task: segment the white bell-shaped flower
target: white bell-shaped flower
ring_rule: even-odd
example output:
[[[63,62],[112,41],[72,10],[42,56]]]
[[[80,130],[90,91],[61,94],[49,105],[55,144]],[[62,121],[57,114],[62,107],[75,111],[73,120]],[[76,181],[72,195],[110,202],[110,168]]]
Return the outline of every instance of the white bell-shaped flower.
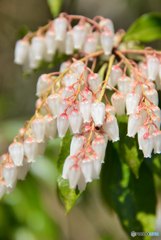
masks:
[[[97,42],[94,36],[90,35],[92,36],[90,36],[85,39],[84,48],[84,52],[88,54],[91,54],[95,52],[96,51],[97,43]]]
[[[155,84],[153,82],[149,81],[147,81],[146,84],[142,84],[144,91],[146,91],[151,88],[154,89],[155,89]]]
[[[99,177],[101,169],[102,160],[101,159],[97,154],[93,154],[91,157],[93,161],[94,166],[94,170],[93,179],[99,179]]]
[[[96,91],[97,91],[101,83],[101,80],[99,75],[95,73],[91,74],[89,74],[87,78],[88,82],[90,87],[94,94]]]
[[[44,117],[45,125],[45,132],[46,138],[53,139],[56,137],[57,133],[57,119],[55,119],[52,115],[48,115]]]
[[[50,95],[49,95],[46,101],[47,101],[47,103],[48,107],[54,118],[57,118],[58,114],[58,112],[59,104],[61,100],[61,96],[58,94],[54,93]]]
[[[145,93],[146,97],[148,98],[147,101],[150,106],[150,101],[149,103],[148,99],[156,106],[158,106],[158,92],[154,89],[148,89],[150,90],[146,90]]]
[[[92,182],[93,177],[94,165],[92,159],[88,157],[89,158],[84,158],[81,163],[81,170],[83,175],[85,179],[86,184],[88,182]]]
[[[150,105],[149,111],[150,115],[154,115],[153,114],[157,116],[161,119],[161,111],[159,107],[157,106],[152,105],[151,107]]]
[[[23,144],[19,142],[14,142],[11,144],[10,145],[8,149],[9,152],[13,162],[16,166],[22,166],[23,159],[24,155],[24,151]]]
[[[133,91],[128,93],[127,92],[126,99],[126,105],[127,115],[132,114],[134,111],[135,107],[137,107],[139,103],[140,99],[140,96],[136,93]]]
[[[76,74],[78,77],[79,79],[82,74],[85,68],[85,66],[83,62],[81,61],[75,61],[71,64],[71,68],[70,66],[72,72]]]
[[[105,104],[102,102],[94,102],[93,104],[92,102],[91,109],[91,113],[93,120],[95,124],[95,126],[99,126],[98,127],[102,126],[104,121],[105,115]]]
[[[63,99],[65,99],[73,95],[75,91],[74,92],[74,88],[69,86],[70,87],[66,87],[63,89],[62,98]]]
[[[103,162],[105,154],[106,147],[105,142],[104,140],[100,138],[95,138],[97,139],[93,140],[92,145],[92,147],[96,154],[101,158],[102,162]]]
[[[0,166],[1,168],[2,164],[6,162],[9,156],[8,153],[6,154],[4,154],[0,156]]]
[[[111,71],[110,78],[109,76],[108,84],[112,86],[113,87],[115,87],[117,83],[117,79],[121,77],[123,73],[122,69],[116,65],[113,65]],[[106,88],[111,90],[112,88],[111,87],[107,85]]]
[[[40,114],[44,116],[48,114],[48,109],[47,111],[46,105],[47,104],[43,103],[43,99],[41,98],[39,98],[36,102],[36,110],[38,107]]]
[[[40,96],[51,87],[52,83],[52,81],[50,77],[46,74],[42,74],[38,79],[37,83],[36,94],[38,97],[42,97]]]
[[[31,163],[28,162],[26,158],[24,158],[23,163],[23,165],[18,167],[17,170],[17,179],[20,180],[24,180],[28,172],[31,167]]]
[[[136,133],[138,132],[138,130],[142,123],[142,118],[140,114],[136,113],[133,113],[135,114],[131,114],[129,117],[128,122],[128,127],[127,136],[132,137],[134,138]]]
[[[100,40],[100,32],[96,31],[93,32],[93,36],[96,40],[96,44],[98,45],[101,45]]]
[[[31,124],[32,129],[34,137],[35,137],[38,143],[41,142],[45,141],[44,140],[45,132],[45,123],[43,118],[37,118],[33,120]]]
[[[82,114],[76,109],[72,111],[71,112],[69,115],[69,123],[73,133],[74,134],[80,133],[80,129],[82,122]]]
[[[160,129],[160,118],[158,116],[152,115],[151,117],[152,123],[149,131],[150,133],[154,131],[156,128],[156,126],[159,131]]]
[[[62,174],[62,178],[64,179],[68,179],[69,177],[69,171],[71,167],[75,164],[76,158],[74,157],[68,156],[65,160],[64,162]]]
[[[84,191],[86,187],[87,183],[86,184],[85,179],[82,173],[81,173],[80,177],[78,181],[78,187],[79,191]]]
[[[115,108],[113,106],[109,105],[107,105],[106,108],[106,114],[109,115],[114,115],[115,117],[116,112]]]
[[[70,67],[71,63],[71,62],[69,59],[68,61],[62,62],[60,66],[60,70],[58,71],[62,72],[66,70],[66,69]]]
[[[86,89],[85,88],[82,92],[81,90],[81,94],[79,94],[79,101],[82,101],[84,97],[86,99],[87,99],[92,102],[92,92],[90,90]]]
[[[76,89],[74,90],[77,90],[79,83],[77,83],[76,82],[78,81],[77,76],[75,73],[71,73],[67,74],[64,78],[64,83],[66,87],[68,87],[72,85],[74,84],[74,88]],[[76,83],[75,85],[74,83],[75,83]]]
[[[64,54],[65,52],[65,39],[62,41],[56,40],[57,48],[58,52]]]
[[[112,20],[107,18],[103,18],[99,23],[100,27],[101,27],[105,30],[107,30],[107,29],[111,31],[113,34],[114,32],[114,26]]]
[[[12,187],[7,187],[6,185],[6,188],[5,193],[8,194],[12,194],[14,191],[17,184],[17,179],[13,182]]]
[[[104,131],[108,134],[109,138],[114,142],[119,140],[119,130],[116,117],[112,115],[108,117],[107,117],[104,122],[103,127]]]
[[[55,31],[52,29],[50,29],[46,32],[45,37],[46,43],[47,53],[53,55],[55,54],[57,46],[57,43],[55,39]]]
[[[159,71],[159,66],[160,64],[158,58],[154,56],[153,56],[149,58],[147,62],[148,70],[148,79],[152,81],[153,81],[155,80],[157,75]]]
[[[145,133],[142,138],[142,150],[145,158],[151,158],[151,153],[153,149],[154,145],[154,140],[153,136],[148,133]]]
[[[38,144],[36,139],[34,138],[30,138],[32,137],[28,138],[24,141],[24,151],[26,158],[27,156],[27,161],[28,163],[33,162],[35,162],[36,158],[38,154]]]
[[[138,130],[138,139],[139,149],[142,150],[142,147],[143,135],[148,132],[148,127],[145,125],[141,126],[140,126]]]
[[[114,35],[111,31],[105,30],[107,31],[103,31],[101,34],[101,42],[105,55],[110,55],[113,47],[114,39]]]
[[[63,138],[65,135],[69,126],[68,116],[65,114],[61,114],[57,119],[57,126],[59,137]]]
[[[14,164],[10,162],[6,163],[3,167],[2,174],[3,172],[3,178],[6,184],[6,188],[7,187],[13,188],[12,187],[17,178],[17,169],[15,165],[16,164]]]
[[[29,60],[29,65],[30,69],[37,69],[39,65],[39,61],[41,61],[36,59],[35,58],[32,45],[30,45],[29,48],[28,56]]]
[[[146,78],[148,78],[148,68],[147,63],[141,62],[140,61],[139,66],[141,69],[142,74],[143,73]]]
[[[136,92],[134,93],[137,93],[141,98],[142,94],[142,88],[140,82],[136,81],[134,81],[130,83],[129,86],[129,92],[134,91]]]
[[[58,115],[59,117],[62,113],[66,113],[64,112],[67,108],[67,112],[66,110],[67,114],[67,115],[71,112],[72,108],[71,106],[70,108],[70,101],[69,101],[65,99],[61,100],[58,106]]]
[[[129,92],[129,86],[131,82],[131,79],[130,78],[126,76],[121,76],[123,77],[118,78],[117,82],[118,88],[119,91],[126,94],[127,93]]]
[[[26,61],[27,57],[28,59],[29,42],[25,40],[20,40],[16,42],[15,50],[14,55],[14,63],[21,65],[23,65]]]
[[[79,179],[81,175],[81,170],[79,166],[75,164],[75,165],[72,166],[69,171],[69,184],[71,189],[75,189],[77,184],[78,184]]]
[[[155,130],[152,134],[154,138],[154,151],[155,155],[156,153],[159,154],[161,153],[161,131],[159,130]]]
[[[73,54],[74,47],[73,38],[73,32],[71,31],[67,31],[66,35],[65,44],[65,54],[69,55]]]
[[[91,121],[91,102],[88,100],[84,100],[86,99],[82,100],[79,104],[79,108],[83,118],[83,123],[84,123],[88,122],[87,123]]]
[[[0,181],[0,199],[1,199],[5,192],[6,188],[5,182],[1,180]]]
[[[63,41],[65,38],[65,36],[67,28],[67,19],[63,17],[59,17],[55,19],[54,22],[55,35],[55,39],[59,41]]]
[[[85,41],[86,33],[85,25],[78,24],[77,26],[76,24],[73,28],[73,36],[74,48],[80,50],[81,50]]]
[[[78,151],[82,149],[83,145],[85,142],[85,137],[81,135],[76,135],[74,136],[73,136],[70,147],[70,156],[76,155]]]
[[[134,111],[133,112],[133,113],[137,113],[141,115],[142,117],[142,123],[143,125],[147,116],[147,112],[146,108],[143,108],[145,107],[138,105],[140,106],[135,107]]]
[[[44,142],[42,142],[38,143],[38,150],[37,155],[39,156],[43,156],[46,148],[47,142],[46,138],[45,140],[44,138]]]
[[[46,47],[45,38],[44,36],[37,36],[33,37],[31,41],[33,53],[34,54],[34,58],[39,61],[42,60],[45,54]]]
[[[113,95],[112,93],[111,100],[112,104],[115,109],[118,116],[121,116],[125,114],[125,99],[123,94],[119,93],[114,93]]]

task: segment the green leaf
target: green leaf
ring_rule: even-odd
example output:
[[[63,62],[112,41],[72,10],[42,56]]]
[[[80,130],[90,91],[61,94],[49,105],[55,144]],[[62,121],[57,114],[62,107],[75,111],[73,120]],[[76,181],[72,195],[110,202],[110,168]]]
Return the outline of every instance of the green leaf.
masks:
[[[161,39],[161,14],[159,13],[148,13],[150,14],[145,14],[143,15],[134,22],[127,31],[123,39],[123,41],[136,40],[138,40],[142,42],[146,42],[153,41],[159,39]]]
[[[127,130],[128,116],[119,116],[117,117],[119,128],[120,141],[114,143],[114,146],[117,150],[120,157],[120,160],[124,162],[130,167],[136,178],[138,178],[138,174],[140,166],[143,160],[143,155],[141,151],[139,151],[137,140],[137,138],[131,138],[127,136],[126,137]]]
[[[150,168],[153,173],[157,174],[160,179],[161,177],[161,154],[156,154],[152,153],[152,158],[147,158],[146,157],[145,162],[149,168]]]
[[[65,159],[69,156],[70,152],[70,144],[72,136],[71,137],[70,132],[69,129],[62,141],[57,163],[57,167],[58,175],[57,180],[58,184],[58,188],[62,197],[64,201],[66,210],[66,214],[70,211],[79,197],[81,195],[82,191],[78,191],[75,189],[70,189],[69,186],[69,181],[64,179],[61,177],[62,173],[62,171]]]
[[[104,199],[109,206],[117,213],[123,227],[130,237],[132,231],[139,232],[148,231],[153,232],[155,229],[155,222],[156,218],[155,214],[156,198],[154,184],[153,176],[151,171],[143,161],[139,171],[139,177],[137,180],[128,166],[124,162],[120,161],[120,157],[119,153],[110,141],[106,151],[105,163],[102,169],[101,180],[101,192]],[[135,237],[135,239],[144,239],[146,240],[150,238],[147,236],[143,238],[139,237]]]
[[[61,9],[62,3],[64,1],[60,0],[47,0],[47,2],[49,6],[51,12],[53,16],[53,17],[57,17],[59,14]]]

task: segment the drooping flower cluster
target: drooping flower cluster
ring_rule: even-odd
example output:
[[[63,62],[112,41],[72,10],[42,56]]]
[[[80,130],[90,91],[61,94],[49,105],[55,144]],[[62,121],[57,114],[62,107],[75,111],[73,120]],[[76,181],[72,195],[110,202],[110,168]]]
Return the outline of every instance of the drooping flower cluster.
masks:
[[[85,52],[79,54],[77,61],[74,57],[68,61],[61,64],[59,72],[48,74],[44,74],[39,77],[37,84],[36,94],[38,98],[36,105],[35,115],[25,124],[24,128],[20,129],[18,134],[8,149],[8,153],[1,156],[0,161],[0,199],[6,191],[6,193],[12,193],[16,185],[18,179],[24,179],[28,171],[38,155],[43,156],[48,138],[52,139],[58,136],[62,138],[65,136],[68,129],[73,136],[71,141],[70,150],[70,155],[65,159],[62,173],[62,177],[69,180],[69,184],[70,188],[76,188],[77,184],[79,190],[85,190],[86,184],[94,179],[98,179],[101,170],[101,166],[104,161],[105,152],[108,141],[114,142],[119,140],[119,129],[115,115],[120,116],[125,114],[129,115],[127,130],[127,136],[134,137],[137,133],[139,146],[145,157],[151,157],[151,153],[154,148],[154,153],[161,153],[160,110],[158,106],[158,93],[156,89],[161,90],[161,66],[159,57],[161,53],[146,49],[139,53],[145,56],[145,60],[137,64],[133,61],[125,57],[124,53],[128,53],[128,51],[121,51],[114,49],[108,60],[108,68],[104,67],[103,80],[100,75],[94,71],[96,63],[97,57],[102,55],[111,54],[112,46],[108,39],[102,40],[110,30],[113,35],[113,27],[112,22],[108,19],[101,19],[99,23],[95,22],[96,32],[90,32],[89,36],[93,37],[101,34],[101,38],[103,50],[97,51],[93,47],[90,53],[91,43],[85,48],[87,42],[82,32],[86,33],[87,23],[83,18],[72,30],[69,28],[70,19],[68,15],[61,15],[60,17],[51,22],[46,30],[45,36],[36,35],[32,36],[31,45],[17,42],[15,53],[15,62],[23,65],[30,48],[40,50],[36,52],[43,57],[40,52],[44,52],[42,42],[47,45],[47,35],[54,37],[50,39],[50,48],[56,41],[66,44],[66,40],[70,46],[81,51],[83,46]],[[106,93],[109,91],[113,91],[111,98],[108,100]],[[44,47],[52,57],[55,51],[49,52],[48,47]],[[130,77],[127,73],[127,67],[131,70]],[[67,39],[72,33],[72,39],[68,42]],[[121,61],[114,60],[114,54]],[[90,65],[89,61],[92,61],[92,67]],[[82,55],[86,57],[80,59]],[[51,30],[52,34],[48,34]]]

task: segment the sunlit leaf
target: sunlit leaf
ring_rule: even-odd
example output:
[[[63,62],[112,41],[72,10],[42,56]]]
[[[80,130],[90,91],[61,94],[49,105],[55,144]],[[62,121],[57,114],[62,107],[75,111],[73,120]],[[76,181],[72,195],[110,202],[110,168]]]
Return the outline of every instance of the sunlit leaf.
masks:
[[[53,16],[53,17],[57,17],[59,14],[61,9],[62,3],[64,1],[60,0],[47,0],[47,2],[49,6],[51,12]]]

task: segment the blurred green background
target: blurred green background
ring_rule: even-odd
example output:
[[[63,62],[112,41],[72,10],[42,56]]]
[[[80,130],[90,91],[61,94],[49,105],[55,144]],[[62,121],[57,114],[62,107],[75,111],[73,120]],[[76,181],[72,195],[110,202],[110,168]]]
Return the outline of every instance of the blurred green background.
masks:
[[[68,240],[124,240],[129,239],[123,230],[115,213],[109,208],[105,204],[101,198],[99,190],[99,180],[87,186],[87,190],[80,198],[70,213],[66,217],[64,208],[57,190],[56,177],[56,161],[59,149],[60,139],[49,141],[44,157],[40,158],[33,164],[32,168],[25,181],[19,181],[13,194],[4,196],[0,203],[0,240],[51,240],[55,239]],[[0,0],[0,127],[0,154],[6,152],[9,144],[17,133],[18,129],[24,125],[25,120],[30,118],[34,113],[36,97],[35,93],[38,76],[42,73],[52,71],[53,69],[39,72],[29,77],[22,77],[22,68],[13,63],[15,41],[22,36],[26,28],[35,31],[38,27],[46,24],[53,17],[45,0]],[[116,31],[120,28],[127,29],[133,21],[143,14],[149,12],[161,12],[161,0],[122,0],[63,0],[61,10],[69,13],[85,15],[92,18],[97,15],[101,15],[113,19]],[[161,239],[161,182],[156,178],[158,200],[157,211],[158,216],[157,221],[156,231],[160,231],[160,235],[157,239]],[[153,43],[154,47],[161,49],[161,42],[157,41]],[[54,70],[59,69],[57,65]]]

